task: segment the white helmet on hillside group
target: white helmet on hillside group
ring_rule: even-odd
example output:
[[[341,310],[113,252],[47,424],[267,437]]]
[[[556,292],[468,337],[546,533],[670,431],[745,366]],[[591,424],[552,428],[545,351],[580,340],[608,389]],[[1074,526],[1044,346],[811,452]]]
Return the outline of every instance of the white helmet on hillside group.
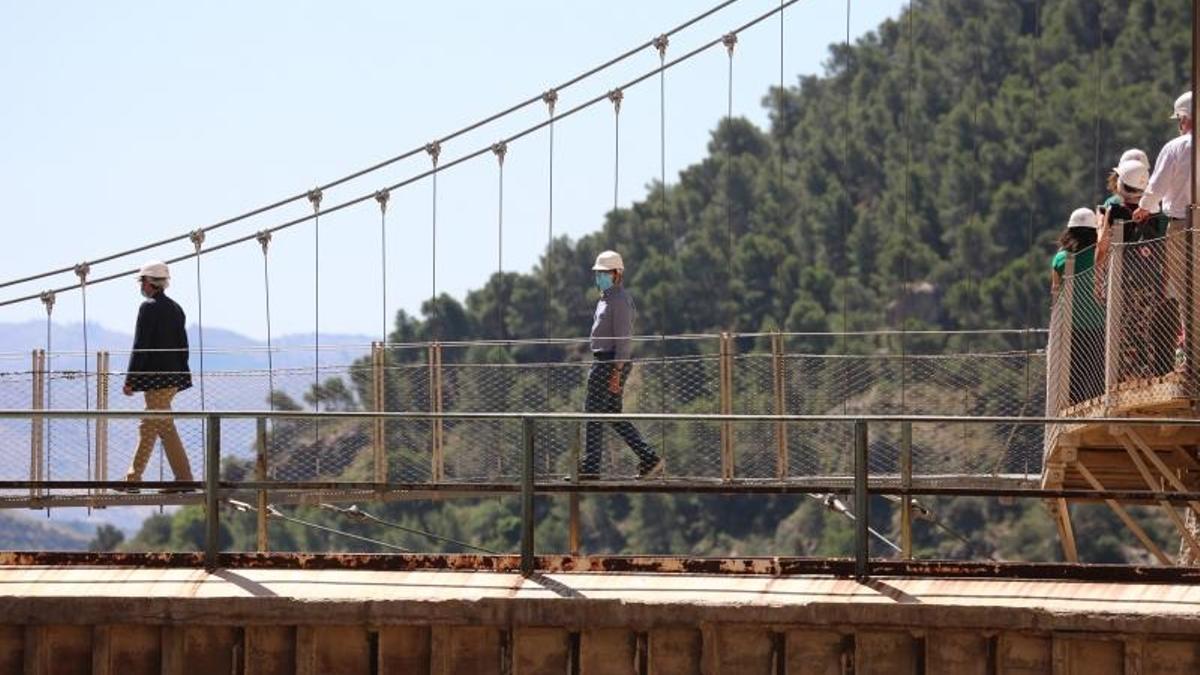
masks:
[[[1170,119],[1192,118],[1192,92],[1188,91],[1177,98],[1174,104],[1173,110],[1173,114]]]
[[[1070,217],[1067,225],[1068,229],[1076,228],[1097,229],[1097,217],[1095,212],[1091,209],[1082,207],[1073,211]]]
[[[1149,169],[1146,165],[1136,160],[1126,160],[1119,165],[1116,169],[1119,182],[1127,187],[1132,188],[1138,191],[1144,191],[1148,185],[1150,176]]]
[[[1149,168],[1150,164],[1147,154],[1143,151],[1137,148],[1132,148],[1127,150],[1122,154],[1118,163],[1118,166],[1126,161],[1133,160],[1138,161]],[[1117,170],[1115,166],[1113,170]]]
[[[149,261],[142,265],[138,272],[137,276],[139,280],[145,279],[149,280],[157,286],[165,288],[170,278],[170,274],[168,265],[161,261]]]
[[[624,267],[622,258],[619,253],[611,250],[606,250],[599,254],[592,269],[595,271],[610,271],[614,270],[623,271]]]

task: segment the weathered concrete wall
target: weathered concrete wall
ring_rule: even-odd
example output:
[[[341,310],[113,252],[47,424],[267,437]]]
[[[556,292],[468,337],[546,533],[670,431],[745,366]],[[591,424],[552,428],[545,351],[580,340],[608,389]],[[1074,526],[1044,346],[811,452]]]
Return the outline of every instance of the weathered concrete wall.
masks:
[[[532,579],[499,573],[264,570],[163,570],[0,567],[0,675],[141,674],[329,675],[426,674],[564,675],[730,674],[799,675],[949,674],[958,675],[1177,675],[1200,672],[1200,590],[1193,586],[890,579],[863,584],[831,578],[758,578],[693,575],[564,574]]]

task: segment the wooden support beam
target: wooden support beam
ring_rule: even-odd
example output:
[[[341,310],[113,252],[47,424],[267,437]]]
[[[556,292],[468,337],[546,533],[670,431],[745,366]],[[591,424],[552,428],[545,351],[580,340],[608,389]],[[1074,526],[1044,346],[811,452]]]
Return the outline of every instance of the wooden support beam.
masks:
[[[1136,447],[1141,450],[1160,473],[1174,489],[1180,492],[1188,492],[1187,487],[1183,482],[1162,460],[1153,449],[1149,447],[1133,428],[1126,427],[1121,430],[1126,437],[1131,440]],[[1200,516],[1200,502],[1190,501],[1188,506]]]
[[[1078,563],[1078,553],[1067,501],[1063,499],[1058,499],[1051,502],[1054,513],[1054,519],[1059,532],[1060,540],[1063,550],[1065,559],[1069,562]]]
[[[1150,490],[1162,494],[1161,488],[1156,484],[1153,476],[1146,464],[1139,456],[1138,450],[1128,437],[1117,437]],[[1192,549],[1199,558],[1200,556],[1200,543],[1186,525],[1174,505],[1165,500],[1158,502],[1179,530],[1183,539]]]
[[[1173,565],[1169,557],[1151,540],[1147,534],[1118,502],[1108,498],[1105,502],[1116,515],[1162,565]],[[1105,487],[1096,479],[1083,463],[1077,461],[1074,466],[1095,491],[1104,491]]]

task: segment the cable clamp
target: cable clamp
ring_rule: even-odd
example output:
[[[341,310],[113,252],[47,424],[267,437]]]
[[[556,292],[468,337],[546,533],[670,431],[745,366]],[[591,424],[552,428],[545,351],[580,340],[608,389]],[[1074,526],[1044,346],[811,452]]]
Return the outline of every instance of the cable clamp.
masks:
[[[661,59],[665,59],[665,54],[669,44],[669,36],[665,33],[661,34],[653,40],[653,45],[658,52]]]
[[[738,35],[734,32],[730,32],[721,37],[721,43],[725,46],[730,57],[732,57],[736,45],[738,41]]]
[[[390,190],[379,190],[374,193],[374,198],[381,208],[381,212],[386,213],[388,202],[390,198]]]
[[[189,238],[193,244],[197,252],[199,252],[205,240],[205,231],[202,229],[198,229],[193,231],[189,234]]]
[[[80,279],[81,283],[86,283],[87,277],[90,273],[90,265],[86,262],[81,262],[74,266],[74,272]]]
[[[556,104],[558,100],[558,93],[556,89],[552,88],[543,93],[542,100],[548,107],[550,115],[553,116]]]
[[[266,255],[272,238],[272,234],[270,230],[264,230],[258,231],[256,238],[262,249],[263,254]]]
[[[441,151],[441,146],[440,141],[432,141],[434,142],[426,143],[425,150],[430,156],[435,168],[438,164],[439,158]]]
[[[491,146],[491,150],[496,156],[500,165],[502,166],[507,152],[507,144],[504,140],[496,143]]]
[[[57,296],[53,290],[45,290],[38,296],[46,308],[47,315],[51,314]]]
[[[619,114],[622,102],[624,97],[623,90],[619,88],[610,91],[607,96],[614,106],[614,113]]]
[[[323,198],[323,191],[318,187],[314,187],[307,192],[307,198],[312,205],[315,212],[320,210],[320,205]]]

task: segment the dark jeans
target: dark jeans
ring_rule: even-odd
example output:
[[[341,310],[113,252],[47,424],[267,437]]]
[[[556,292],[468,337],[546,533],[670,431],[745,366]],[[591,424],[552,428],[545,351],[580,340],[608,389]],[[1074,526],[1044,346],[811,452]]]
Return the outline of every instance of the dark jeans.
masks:
[[[625,362],[620,370],[622,393],[613,394],[609,389],[609,381],[617,365],[611,361],[598,360],[593,363],[588,376],[585,411],[600,413],[622,413],[624,384],[632,368],[632,364]],[[633,424],[627,421],[612,422],[616,432],[637,455],[640,461],[640,469],[644,470],[652,467],[658,460],[656,453],[645,441]],[[586,425],[586,447],[581,472],[585,474],[599,474],[601,466],[602,444],[604,422],[590,420]]]

